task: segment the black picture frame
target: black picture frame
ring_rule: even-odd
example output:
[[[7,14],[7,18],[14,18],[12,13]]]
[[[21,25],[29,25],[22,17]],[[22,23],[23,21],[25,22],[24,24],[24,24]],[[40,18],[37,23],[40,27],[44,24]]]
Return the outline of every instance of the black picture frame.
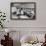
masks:
[[[11,2],[10,5],[10,19],[13,20],[35,20],[36,18],[36,2]],[[18,12],[19,10],[19,14]]]

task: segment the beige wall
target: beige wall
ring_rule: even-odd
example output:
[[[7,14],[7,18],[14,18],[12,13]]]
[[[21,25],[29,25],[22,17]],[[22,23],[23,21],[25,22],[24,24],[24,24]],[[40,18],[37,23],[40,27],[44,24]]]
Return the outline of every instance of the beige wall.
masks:
[[[45,3],[46,5],[46,0],[0,0],[0,10],[6,13],[7,19],[8,20],[5,25],[7,27],[8,27],[9,30],[9,26],[11,30],[22,31],[30,31],[28,32],[33,31],[46,31],[46,7]],[[13,2],[22,2],[20,1],[25,2],[23,1],[28,2],[36,2],[36,20],[10,20],[10,3]],[[12,27],[14,28],[11,28]]]
[[[20,31],[20,38],[22,35],[27,34],[27,33],[30,34],[32,30],[34,32],[34,31],[38,31],[39,32],[39,31],[45,31],[44,33],[46,33],[46,0],[0,0],[0,10],[6,13],[7,19],[8,20],[5,25],[6,27],[8,27],[8,29],[11,29],[12,32],[14,30],[14,31]],[[21,2],[22,1],[22,2],[36,2],[36,20],[10,20],[10,4],[11,2]],[[16,34],[16,37],[18,38],[18,35]],[[12,29],[11,27],[13,27]],[[24,32],[24,31],[26,31]],[[10,27],[10,28],[9,27]],[[37,33],[37,32],[36,32]],[[18,40],[18,39],[17,39]],[[19,44],[20,45],[20,44]],[[18,45],[17,46],[18,46]]]
[[[7,27],[46,27],[46,7],[45,3],[46,5],[46,0],[0,0],[0,10],[3,10],[1,11],[6,12],[7,17],[7,21],[8,20],[10,21],[5,24]],[[36,2],[36,20],[22,20],[24,21],[20,20],[19,21],[17,20],[10,20],[10,3],[13,2],[22,2],[20,1],[25,2]],[[13,25],[13,23],[14,23],[14,24]]]

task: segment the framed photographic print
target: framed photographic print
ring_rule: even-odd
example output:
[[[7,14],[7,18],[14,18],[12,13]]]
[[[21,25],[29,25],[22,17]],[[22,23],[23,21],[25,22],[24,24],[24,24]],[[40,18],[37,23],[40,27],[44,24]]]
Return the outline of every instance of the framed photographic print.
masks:
[[[35,20],[36,18],[36,2],[11,2],[10,7],[10,18],[14,20]]]

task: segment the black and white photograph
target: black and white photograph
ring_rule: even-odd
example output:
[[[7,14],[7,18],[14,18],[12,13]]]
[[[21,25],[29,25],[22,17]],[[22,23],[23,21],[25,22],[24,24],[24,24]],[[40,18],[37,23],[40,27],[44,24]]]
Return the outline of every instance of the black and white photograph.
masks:
[[[12,2],[10,8],[10,12],[11,16],[10,14],[11,18],[11,19],[20,20],[35,20],[36,18],[36,3],[34,2]]]

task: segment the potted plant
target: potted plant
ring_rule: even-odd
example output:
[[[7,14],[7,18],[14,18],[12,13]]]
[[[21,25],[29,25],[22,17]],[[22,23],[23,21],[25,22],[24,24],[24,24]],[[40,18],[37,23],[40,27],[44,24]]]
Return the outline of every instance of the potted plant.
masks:
[[[3,28],[4,27],[4,23],[6,19],[6,16],[4,12],[0,12],[0,28]]]

